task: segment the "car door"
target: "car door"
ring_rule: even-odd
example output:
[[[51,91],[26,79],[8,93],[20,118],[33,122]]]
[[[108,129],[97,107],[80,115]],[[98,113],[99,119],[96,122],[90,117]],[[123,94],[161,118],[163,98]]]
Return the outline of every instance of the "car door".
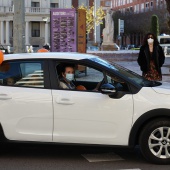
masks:
[[[52,100],[51,91],[48,87],[48,81],[47,63],[42,60],[37,61],[35,60],[31,60],[21,61],[17,60],[15,61],[8,61],[0,65],[0,122],[2,126],[5,135],[7,139],[11,140],[34,141],[47,141],[51,142],[52,140],[53,117]],[[12,79],[14,84],[8,84],[8,81]]]
[[[102,94],[100,91],[89,90],[83,91],[73,90],[53,89],[52,92],[53,97],[54,115],[54,124],[53,141],[56,142],[72,143],[95,144],[105,144],[124,145],[128,145],[128,138],[131,127],[132,122],[133,106],[133,102],[132,95],[129,91],[125,92],[123,96],[119,98],[112,98],[107,95]],[[80,77],[79,82],[89,81],[97,81],[98,77],[98,83],[103,79],[103,73],[93,68],[87,67],[87,75],[77,75]],[[112,79],[109,74],[106,79]]]

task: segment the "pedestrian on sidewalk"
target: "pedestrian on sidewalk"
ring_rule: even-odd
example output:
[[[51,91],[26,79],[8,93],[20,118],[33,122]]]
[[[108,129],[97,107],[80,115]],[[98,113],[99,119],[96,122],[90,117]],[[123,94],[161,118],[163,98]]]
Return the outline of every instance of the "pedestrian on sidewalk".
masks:
[[[162,77],[161,68],[164,63],[165,57],[162,47],[160,46],[158,41],[155,35],[151,33],[147,33],[144,38],[143,45],[141,46],[137,61],[139,65],[142,72],[143,77],[144,77],[149,80],[154,81],[158,81],[162,80]]]

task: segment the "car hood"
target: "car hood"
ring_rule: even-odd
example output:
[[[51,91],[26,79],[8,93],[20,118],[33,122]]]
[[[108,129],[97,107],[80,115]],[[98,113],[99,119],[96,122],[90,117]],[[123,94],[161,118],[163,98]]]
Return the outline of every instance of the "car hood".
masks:
[[[166,82],[162,82],[162,85],[154,87],[151,88],[156,92],[161,94],[165,94],[170,95],[170,83]]]

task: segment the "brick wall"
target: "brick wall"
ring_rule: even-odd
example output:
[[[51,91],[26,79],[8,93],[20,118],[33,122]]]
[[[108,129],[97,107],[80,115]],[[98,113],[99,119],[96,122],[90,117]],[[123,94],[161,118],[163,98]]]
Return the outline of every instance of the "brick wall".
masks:
[[[152,3],[153,1],[153,6],[155,9],[156,5],[156,0],[146,0],[148,1],[144,0],[140,0],[134,1],[131,3],[126,4],[125,2],[125,5],[121,5],[116,7],[114,7],[115,1],[117,5],[118,4],[118,0],[112,0],[112,8],[115,10],[117,10],[129,7],[131,6],[134,7],[135,5],[144,3],[144,4],[149,2],[149,5],[151,1]],[[165,0],[162,0],[162,4],[165,8]],[[159,7],[161,4],[161,0],[158,1]],[[106,1],[108,0],[104,0]],[[150,5],[149,6],[150,9]],[[145,9],[145,6],[144,7]]]

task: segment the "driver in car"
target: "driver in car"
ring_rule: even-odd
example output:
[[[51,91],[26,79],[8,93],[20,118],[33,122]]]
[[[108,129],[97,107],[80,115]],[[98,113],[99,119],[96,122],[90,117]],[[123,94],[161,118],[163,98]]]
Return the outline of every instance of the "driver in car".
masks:
[[[74,74],[75,70],[73,65],[69,64],[70,65],[65,65],[63,66],[61,71],[60,80],[59,84],[60,88],[65,89],[76,89],[76,87],[72,81],[74,80]]]
[[[75,86],[74,82],[73,84],[75,69],[74,65],[70,64],[64,64],[61,69],[61,74],[59,80],[60,80],[59,85],[60,88],[63,89],[71,89],[75,90],[73,89],[82,90],[88,90],[82,85]],[[99,82],[95,89],[92,90],[97,91],[98,91],[99,85],[100,87],[101,82]]]

